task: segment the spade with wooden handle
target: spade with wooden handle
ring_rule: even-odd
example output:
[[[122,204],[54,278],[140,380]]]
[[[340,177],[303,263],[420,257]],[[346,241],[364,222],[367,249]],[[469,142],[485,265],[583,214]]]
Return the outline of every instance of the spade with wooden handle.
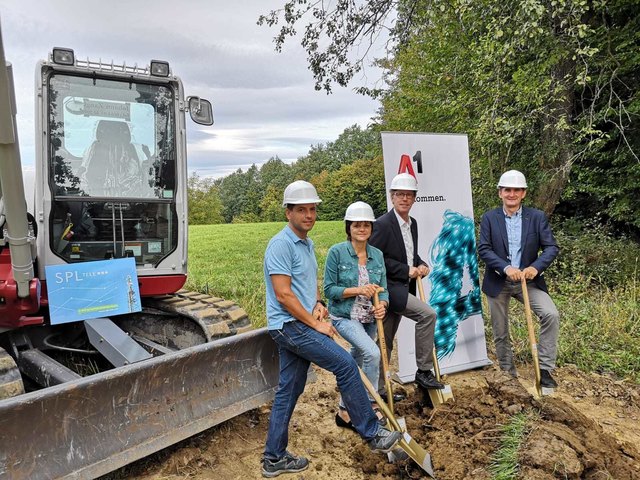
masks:
[[[541,376],[538,353],[537,342],[532,316],[526,280],[523,275],[521,280],[522,286],[523,301],[528,330],[528,334],[529,338],[535,373],[535,391],[540,398],[543,394],[541,384]]]
[[[431,402],[432,406],[436,407],[450,400],[454,400],[453,392],[450,385],[446,384],[443,389],[427,389]],[[441,378],[439,364],[436,350],[434,345],[433,352],[433,357],[434,373],[437,381],[441,383]],[[420,300],[425,303],[425,299],[424,288],[422,282],[423,277],[419,277],[416,283],[417,283]]]

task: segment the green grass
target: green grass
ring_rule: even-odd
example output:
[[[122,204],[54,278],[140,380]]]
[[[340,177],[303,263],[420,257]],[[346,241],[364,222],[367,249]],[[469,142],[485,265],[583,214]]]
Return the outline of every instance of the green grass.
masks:
[[[583,370],[610,373],[640,383],[640,314],[640,283],[630,277],[625,284],[616,287],[594,286],[588,279],[560,278],[560,271],[548,277],[552,296],[561,314],[558,364],[575,364]],[[263,257],[266,246],[271,237],[284,227],[284,222],[272,223],[203,225],[190,227],[188,288],[235,301],[247,311],[255,327],[266,326],[265,307],[265,289],[263,277]],[[325,257],[330,246],[345,239],[344,226],[342,221],[318,222],[310,234],[315,243],[320,277],[323,273]],[[527,363],[531,360],[524,312],[519,303],[514,301],[510,315],[516,360]],[[485,302],[484,307],[488,344],[492,339]]]
[[[270,239],[285,226],[284,222],[273,223],[202,225],[189,227],[189,276],[186,288],[233,300],[246,310],[254,327],[266,326],[265,287],[263,273],[264,251]],[[328,247],[345,239],[344,223],[339,221],[317,222],[310,235],[314,242],[319,269],[319,275],[322,276]]]
[[[560,328],[558,352],[558,365],[574,364],[583,371],[609,374],[640,383],[640,338],[637,333],[640,329],[640,286],[632,282],[615,288],[572,285],[568,288],[565,281],[547,280],[551,285],[550,293],[560,313]],[[512,301],[510,307],[510,325],[513,349],[516,362],[528,363],[532,362],[524,310],[519,302]],[[485,301],[483,307],[488,340],[492,338],[487,306]],[[537,338],[539,338],[539,324],[534,316]]]
[[[538,416],[532,412],[527,413],[520,413],[512,416],[509,422],[501,427],[501,436],[499,448],[494,452],[489,470],[493,480],[512,480],[517,478],[519,467],[518,457],[520,448],[532,424],[537,420]]]

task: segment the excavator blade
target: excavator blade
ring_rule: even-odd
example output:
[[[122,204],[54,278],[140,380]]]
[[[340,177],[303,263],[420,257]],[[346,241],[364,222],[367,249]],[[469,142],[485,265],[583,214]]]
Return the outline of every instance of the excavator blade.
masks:
[[[98,477],[272,400],[278,381],[278,358],[276,346],[264,328],[168,354],[16,397],[0,401],[0,479],[55,479],[62,478],[85,479]]]

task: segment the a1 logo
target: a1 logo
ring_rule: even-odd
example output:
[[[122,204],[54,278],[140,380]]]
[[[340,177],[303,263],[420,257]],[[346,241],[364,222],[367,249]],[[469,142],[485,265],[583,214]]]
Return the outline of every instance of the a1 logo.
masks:
[[[401,155],[400,163],[398,170],[398,174],[403,173],[408,173],[417,179],[414,169],[412,161],[416,163],[416,167],[417,173],[421,174],[423,170],[422,165],[421,151],[417,151],[414,155],[412,160],[409,155],[405,154]]]

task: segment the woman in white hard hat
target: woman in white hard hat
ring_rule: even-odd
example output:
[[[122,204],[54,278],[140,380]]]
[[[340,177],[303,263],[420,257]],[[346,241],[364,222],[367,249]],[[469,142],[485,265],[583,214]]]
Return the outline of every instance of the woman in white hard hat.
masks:
[[[388,297],[383,252],[368,244],[375,218],[372,208],[367,203],[358,201],[348,206],[344,217],[347,241],[332,246],[327,255],[324,277],[324,293],[328,300],[329,314],[335,328],[352,346],[351,353],[376,390],[379,377],[380,351],[376,343],[376,318],[383,319],[388,305]],[[335,421],[338,426],[354,429],[341,399]],[[377,307],[372,306],[372,298],[380,286],[384,289],[379,295],[380,302]],[[381,414],[377,412],[380,419]]]

